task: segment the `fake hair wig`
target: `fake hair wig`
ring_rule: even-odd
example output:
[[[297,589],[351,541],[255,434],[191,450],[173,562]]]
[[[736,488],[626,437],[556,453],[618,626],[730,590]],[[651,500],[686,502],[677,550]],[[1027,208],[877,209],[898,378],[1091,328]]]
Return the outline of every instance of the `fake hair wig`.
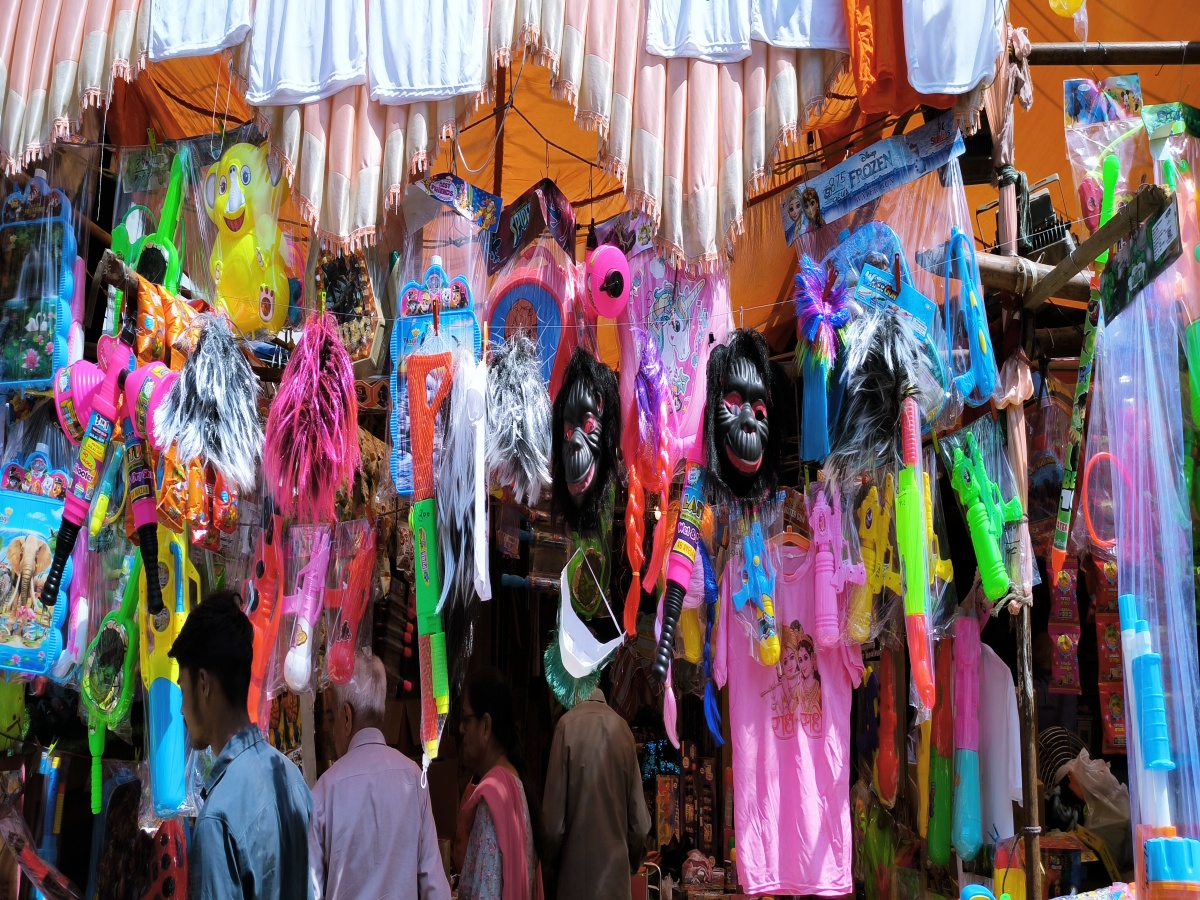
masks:
[[[194,351],[187,359],[155,418],[155,438],[163,448],[175,443],[178,462],[185,466],[196,458],[209,464],[230,483],[246,493],[256,484],[258,464],[263,452],[264,435],[257,411],[258,379],[239,347],[223,315],[206,313],[197,316],[193,326],[200,330]]]
[[[616,468],[621,426],[620,401],[616,372],[580,346],[573,353],[553,405],[551,462],[552,466],[552,514],[555,520],[563,517],[573,530],[591,534],[599,529],[608,491],[608,486]],[[600,405],[600,444],[594,459],[594,473],[590,483],[580,496],[578,505],[570,490],[562,453],[566,444],[565,411],[572,386],[583,383]]]
[[[781,438],[781,421],[776,421],[767,428],[767,436],[762,449],[762,462],[754,473],[742,473],[730,464],[718,443],[717,427],[719,411],[724,409],[726,380],[743,361],[747,361],[764,385],[767,420],[774,418],[775,377],[766,340],[757,330],[743,328],[733,332],[725,343],[712,349],[707,368],[707,390],[704,429],[706,464],[715,500],[719,502],[733,500],[749,506],[767,499],[777,486]]]
[[[519,333],[515,337],[492,348],[488,372],[488,419],[486,453],[487,469],[497,483],[512,490],[516,503],[536,505],[543,489],[550,485],[551,422],[552,414],[548,391],[541,374],[541,365],[536,344],[525,334]]]

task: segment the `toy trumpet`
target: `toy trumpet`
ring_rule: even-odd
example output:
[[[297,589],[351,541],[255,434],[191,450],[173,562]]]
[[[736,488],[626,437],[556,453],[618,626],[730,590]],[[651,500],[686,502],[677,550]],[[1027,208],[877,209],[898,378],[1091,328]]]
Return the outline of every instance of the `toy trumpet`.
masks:
[[[661,682],[666,681],[674,650],[676,629],[702,538],[702,525],[704,510],[704,468],[698,462],[688,462],[686,479],[673,543],[668,557],[661,632],[652,671],[653,676]]]
[[[321,607],[330,555],[330,537],[328,529],[323,527],[314,535],[307,564],[296,574],[296,593],[284,597],[283,604],[285,613],[294,614],[296,618],[293,640],[284,660],[284,679],[289,689],[298,694],[309,689],[312,674],[313,650],[311,643],[314,629]]]
[[[919,476],[921,456],[920,435],[921,431],[919,406],[914,398],[906,397],[901,407],[903,453],[896,500],[897,540],[905,578],[903,598],[908,646],[917,693],[924,707],[931,710],[935,701],[934,677],[929,651],[926,616],[927,568],[927,546],[924,518],[923,482]]]
[[[1022,514],[1021,503],[1017,496],[1003,503],[998,484],[988,476],[982,454],[974,435],[968,431],[966,436],[967,454],[959,447],[954,447],[951,483],[964,510],[972,543],[977,559],[983,589],[989,600],[996,601],[1004,597],[1010,586],[1001,545],[1005,525],[1019,520]]]
[[[863,563],[851,564],[849,546],[843,535],[840,490],[835,486],[833,490],[833,504],[832,509],[823,490],[818,489],[814,498],[808,501],[808,520],[812,532],[815,602],[815,639],[818,647],[827,648],[835,646],[840,640],[837,599],[847,583],[863,586],[867,577]]]
[[[758,625],[759,657],[763,665],[774,666],[780,659],[781,647],[776,626],[773,604],[775,577],[768,555],[761,524],[755,521],[750,530],[742,539],[743,560],[742,565],[742,588],[732,595],[735,610],[740,611],[748,601],[758,610]]]

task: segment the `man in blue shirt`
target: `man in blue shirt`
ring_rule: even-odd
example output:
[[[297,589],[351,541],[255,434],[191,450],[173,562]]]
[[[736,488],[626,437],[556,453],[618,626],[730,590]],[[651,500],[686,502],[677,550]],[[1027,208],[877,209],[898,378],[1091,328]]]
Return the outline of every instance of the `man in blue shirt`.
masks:
[[[308,872],[307,835],[312,804],[311,795],[298,768],[265,741],[256,725],[251,722],[246,708],[253,649],[252,627],[232,591],[217,591],[207,596],[190,614],[168,654],[178,662],[183,716],[194,748],[211,747],[217,758],[201,793],[203,803],[195,824],[189,856],[189,896],[194,900],[238,898],[312,898],[312,887]]]

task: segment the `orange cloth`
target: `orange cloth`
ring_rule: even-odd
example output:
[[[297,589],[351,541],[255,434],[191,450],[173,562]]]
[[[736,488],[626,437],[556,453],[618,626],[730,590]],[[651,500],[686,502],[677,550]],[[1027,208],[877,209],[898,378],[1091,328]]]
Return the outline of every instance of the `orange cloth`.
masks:
[[[851,64],[862,112],[869,114],[887,113],[900,114],[923,104],[941,109],[950,108],[954,103],[954,96],[918,94],[910,85],[908,79],[901,0],[844,0],[849,36]]]

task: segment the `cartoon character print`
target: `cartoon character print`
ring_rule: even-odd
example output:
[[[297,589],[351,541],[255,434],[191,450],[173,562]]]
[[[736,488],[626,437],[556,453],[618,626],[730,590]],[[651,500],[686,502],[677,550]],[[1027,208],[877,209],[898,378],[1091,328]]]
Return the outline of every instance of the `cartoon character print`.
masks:
[[[657,259],[651,266],[652,279],[659,284],[652,291],[649,321],[650,331],[657,343],[672,395],[675,413],[681,414],[699,361],[699,342],[708,331],[708,311],[698,300],[706,284],[704,277],[694,282],[675,272],[676,281],[671,281],[663,261]]]
[[[822,707],[821,682],[813,639],[805,633],[798,620],[793,620],[790,626],[780,628],[781,653],[777,673],[778,681],[769,691],[773,708],[772,728],[778,740],[787,740],[796,737],[798,726],[808,738],[822,738],[824,733]]]

